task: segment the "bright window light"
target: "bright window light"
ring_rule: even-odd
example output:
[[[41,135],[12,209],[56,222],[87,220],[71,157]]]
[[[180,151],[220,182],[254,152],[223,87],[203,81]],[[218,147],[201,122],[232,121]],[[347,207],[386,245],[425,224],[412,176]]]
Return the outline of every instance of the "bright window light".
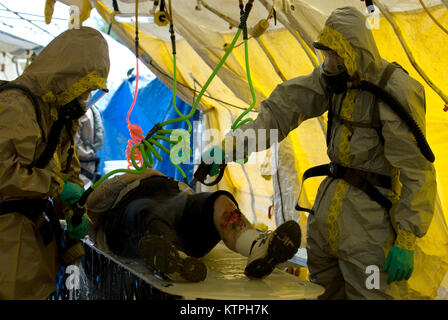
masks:
[[[119,13],[115,15],[115,19],[117,22],[124,23],[134,23],[136,22],[136,18],[135,14],[131,13]],[[154,18],[153,16],[145,15],[138,15],[138,22],[141,23],[154,23]]]

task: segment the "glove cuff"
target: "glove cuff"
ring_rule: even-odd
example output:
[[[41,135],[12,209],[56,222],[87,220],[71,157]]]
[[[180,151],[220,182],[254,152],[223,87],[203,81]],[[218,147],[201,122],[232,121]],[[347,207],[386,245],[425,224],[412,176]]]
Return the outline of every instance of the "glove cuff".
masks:
[[[400,248],[408,250],[415,250],[415,246],[416,236],[413,234],[409,232],[399,229],[398,228],[397,235],[394,245]]]

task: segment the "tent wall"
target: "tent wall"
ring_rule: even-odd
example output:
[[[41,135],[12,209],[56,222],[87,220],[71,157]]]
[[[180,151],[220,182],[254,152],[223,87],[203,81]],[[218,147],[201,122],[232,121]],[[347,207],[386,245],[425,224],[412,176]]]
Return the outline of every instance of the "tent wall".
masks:
[[[376,16],[377,24],[372,29],[382,57],[389,61],[397,61],[415,78],[425,86],[427,103],[427,138],[436,156],[435,166],[437,171],[438,187],[437,209],[427,236],[418,241],[416,256],[416,272],[411,281],[414,297],[430,298],[435,296],[439,284],[448,269],[448,168],[448,142],[445,122],[448,116],[443,110],[445,101],[434,90],[434,86],[446,91],[448,87],[446,72],[448,68],[448,35],[441,30],[420,6],[418,0],[390,1],[386,7],[392,11],[391,16],[399,27],[415,61],[411,63],[389,21],[383,16]],[[308,121],[289,135],[271,154],[278,164],[283,164],[270,180],[262,175],[260,169],[266,153],[250,156],[260,158],[258,163],[245,165],[244,171],[239,164],[230,164],[223,179],[217,188],[229,190],[234,193],[244,212],[256,223],[264,222],[269,228],[275,227],[276,223],[285,218],[303,219],[291,207],[300,188],[300,176],[310,166],[327,162],[324,135],[326,127],[325,117]],[[257,97],[256,110],[261,101],[270,94],[277,84],[292,77],[309,74],[318,58],[310,53],[310,43],[316,36],[329,12],[342,4],[350,4],[362,9],[364,5],[361,1],[292,1],[276,1],[284,6],[279,8],[277,26],[272,26],[258,39],[252,38],[248,41],[251,73]],[[196,5],[189,2],[174,1],[177,56],[178,96],[188,103],[192,102],[224,53],[225,44],[229,44],[234,36],[235,28],[224,32],[221,26],[229,23],[215,16],[221,30],[208,26],[195,11],[184,14],[187,7]],[[220,134],[213,142],[218,143],[230,127],[233,121],[251,102],[245,71],[244,46],[238,45],[206,91],[207,96],[198,103],[199,108],[205,112],[207,127],[217,129]],[[141,27],[140,40],[141,58],[163,83],[172,89],[173,60],[167,27],[159,28],[155,25]],[[112,28],[131,49],[134,45],[135,29],[131,24],[114,24]],[[444,26],[448,26],[448,9],[438,1],[426,1],[431,13]],[[319,181],[311,178],[303,187],[301,199],[303,204],[312,204]],[[268,15],[269,6],[273,1],[255,1],[254,17],[249,19],[250,26]],[[111,1],[91,1],[106,22],[110,23],[112,10]],[[287,214],[280,217],[280,192],[284,195]],[[227,10],[224,14],[238,21],[238,10]],[[212,2],[219,8],[232,7],[228,2]],[[268,208],[274,203],[275,217],[268,218]],[[427,77],[425,81],[414,66],[422,67]],[[255,111],[249,115],[254,118],[258,115]],[[131,11],[133,3],[124,8]],[[199,21],[205,24],[196,23],[195,13]],[[295,170],[291,165],[292,154]],[[211,190],[204,186],[201,190]],[[375,1],[382,4],[386,1]]]

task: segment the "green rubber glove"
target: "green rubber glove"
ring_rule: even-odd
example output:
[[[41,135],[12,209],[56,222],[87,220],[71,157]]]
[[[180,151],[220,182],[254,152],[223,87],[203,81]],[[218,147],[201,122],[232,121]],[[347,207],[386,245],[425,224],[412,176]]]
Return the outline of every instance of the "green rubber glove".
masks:
[[[408,280],[411,276],[414,266],[414,250],[409,250],[398,247],[394,245],[391,248],[388,254],[384,267],[385,272],[389,271],[389,276],[387,282],[389,284],[395,281]]]
[[[67,231],[70,237],[73,239],[79,240],[84,238],[88,233],[89,225],[88,219],[84,216],[82,217],[81,222],[78,226],[73,226],[71,222],[72,216],[66,219],[67,225]]]
[[[207,150],[202,154],[201,158],[202,162],[210,164],[210,158],[214,157],[216,153],[217,155],[221,154],[221,161],[222,162],[218,163],[213,162],[212,165],[211,169],[209,173],[210,176],[214,176],[218,174],[220,170],[219,169],[220,165],[224,163],[225,156],[225,152],[224,151],[221,147],[217,146],[213,146],[213,147]],[[208,159],[208,161],[204,161],[204,159]]]
[[[58,196],[58,198],[62,200],[67,206],[71,208],[71,206],[77,202],[81,197],[85,190],[80,186],[65,180],[64,181],[63,191]]]

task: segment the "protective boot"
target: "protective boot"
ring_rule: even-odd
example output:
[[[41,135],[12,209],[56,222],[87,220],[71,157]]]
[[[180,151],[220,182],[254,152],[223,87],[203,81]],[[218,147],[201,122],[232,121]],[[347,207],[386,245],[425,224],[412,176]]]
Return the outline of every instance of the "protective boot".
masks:
[[[173,244],[162,236],[148,235],[140,239],[138,247],[139,253],[156,273],[171,274],[178,273],[184,279],[188,281],[195,282],[203,281],[206,277],[207,273],[207,269],[204,263],[198,259],[189,257],[178,251]]]
[[[261,278],[271,274],[277,264],[283,263],[294,256],[300,246],[301,236],[300,226],[296,222],[291,220],[286,222],[278,227],[275,231],[263,234],[256,240],[252,244],[248,259],[248,263],[244,271],[245,275],[251,278]]]

